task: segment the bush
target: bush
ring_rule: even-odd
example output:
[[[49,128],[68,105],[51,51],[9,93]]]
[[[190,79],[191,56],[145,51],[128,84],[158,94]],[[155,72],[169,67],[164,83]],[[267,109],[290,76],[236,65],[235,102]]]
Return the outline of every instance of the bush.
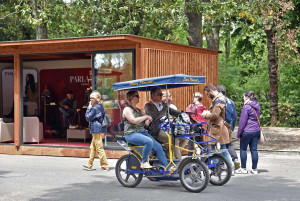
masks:
[[[278,107],[279,111],[279,118],[277,123],[276,126],[281,127],[300,127],[300,104],[298,103],[290,104],[292,103],[279,103]],[[260,103],[261,111],[260,122],[262,126],[270,126],[270,103],[268,102],[262,102]],[[243,102],[235,102],[237,109],[238,117],[240,117],[241,110],[243,106]]]

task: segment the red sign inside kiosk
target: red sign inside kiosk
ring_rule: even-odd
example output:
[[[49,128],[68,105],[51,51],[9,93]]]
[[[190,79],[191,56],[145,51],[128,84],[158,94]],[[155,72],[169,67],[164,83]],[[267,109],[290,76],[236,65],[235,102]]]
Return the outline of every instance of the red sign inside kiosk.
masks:
[[[50,90],[51,94],[52,101],[58,103],[66,97],[66,92],[70,90],[74,92],[74,98],[78,100],[78,107],[81,108],[83,104],[84,98],[84,94],[88,87],[92,86],[92,72],[91,68],[74,68],[70,69],[58,69],[40,70],[40,94],[43,94],[46,86]]]

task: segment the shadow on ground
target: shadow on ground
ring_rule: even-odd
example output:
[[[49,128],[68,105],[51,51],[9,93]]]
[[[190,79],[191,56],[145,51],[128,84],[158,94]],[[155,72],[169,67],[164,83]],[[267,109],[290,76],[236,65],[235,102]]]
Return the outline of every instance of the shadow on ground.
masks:
[[[287,200],[299,200],[298,196],[300,191],[300,184],[297,180],[287,179],[283,177],[272,177],[268,175],[268,170],[261,170],[259,175],[235,175],[228,183],[223,186],[214,186],[210,184],[208,186],[202,193],[191,193],[187,191],[182,187],[180,182],[160,181],[152,182],[145,178],[142,181],[136,188],[127,188],[120,185],[115,177],[110,175],[99,175],[99,181],[93,181],[89,183],[76,183],[60,188],[49,189],[48,192],[37,198],[31,199],[32,201],[43,200],[99,200],[103,201],[110,200],[120,200],[124,201],[141,200],[173,200],[178,200],[182,201],[187,199],[187,195],[189,200],[211,199],[216,200],[256,200],[276,200],[280,201]]]

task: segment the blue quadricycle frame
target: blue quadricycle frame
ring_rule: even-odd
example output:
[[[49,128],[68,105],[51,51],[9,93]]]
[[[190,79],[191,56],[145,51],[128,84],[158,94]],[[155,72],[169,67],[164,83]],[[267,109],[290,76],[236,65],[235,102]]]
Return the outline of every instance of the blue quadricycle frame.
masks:
[[[140,166],[142,156],[141,153],[143,146],[137,146],[127,143],[124,138],[117,142],[126,150],[130,153],[120,157],[116,165],[116,175],[119,182],[126,187],[136,187],[141,181],[144,176],[150,180],[154,181],[165,180],[180,180],[184,188],[191,192],[200,192],[206,188],[209,182],[215,185],[223,185],[228,182],[231,177],[231,167],[229,162],[221,155],[219,150],[209,150],[209,143],[217,141],[218,140],[207,133],[209,127],[207,123],[183,124],[179,124],[174,121],[170,121],[168,119],[160,124],[159,128],[163,129],[169,140],[167,146],[169,158],[167,167],[163,168],[159,161],[155,157],[151,156],[148,158],[150,164],[156,168],[150,169],[141,169]],[[181,74],[177,74],[173,75],[157,77],[121,82],[113,84],[114,91],[128,90],[141,91],[149,91],[155,87],[166,89],[205,84],[205,76],[192,76]],[[173,141],[177,138],[184,138],[193,143],[194,149],[190,150],[174,145]],[[185,157],[182,161],[173,159],[174,153],[174,147],[184,150],[188,152],[192,152],[192,156]],[[196,134],[191,128],[198,126],[203,127],[205,125],[206,129],[202,129],[202,132]],[[180,135],[175,134],[174,129],[179,126],[184,129],[184,133]],[[199,142],[194,138],[207,135],[210,140]],[[173,170],[169,170],[171,166],[175,167],[175,170]],[[120,125],[118,130],[122,130]]]

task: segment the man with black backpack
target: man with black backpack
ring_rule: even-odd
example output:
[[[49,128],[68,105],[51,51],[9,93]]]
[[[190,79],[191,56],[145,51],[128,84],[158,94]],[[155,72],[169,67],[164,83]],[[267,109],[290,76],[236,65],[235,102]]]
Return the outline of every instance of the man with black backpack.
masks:
[[[228,104],[230,104],[233,110],[232,115],[233,115],[231,124],[230,133],[230,139],[231,137],[231,133],[234,131],[237,119],[237,115],[236,108],[235,104],[230,98],[226,97],[226,90],[225,86],[221,85],[218,85],[217,87],[217,91],[225,96]],[[231,142],[225,146],[227,147],[227,148],[230,155],[231,155],[232,161],[233,161],[235,166],[235,170],[240,168],[240,163],[234,147]]]
[[[232,161],[227,149],[226,144],[230,143],[230,139],[229,135],[230,125],[226,120],[226,97],[222,94],[218,92],[216,87],[211,84],[209,84],[205,86],[204,91],[207,96],[211,99],[212,99],[212,103],[209,108],[209,111],[203,111],[202,115],[204,119],[208,120],[209,128],[208,134],[214,137],[219,141],[215,142],[211,142],[211,150],[213,151],[216,147],[217,146],[218,148],[218,142],[220,144],[220,148],[223,152],[222,153],[231,165],[233,171],[235,170],[234,169]]]

